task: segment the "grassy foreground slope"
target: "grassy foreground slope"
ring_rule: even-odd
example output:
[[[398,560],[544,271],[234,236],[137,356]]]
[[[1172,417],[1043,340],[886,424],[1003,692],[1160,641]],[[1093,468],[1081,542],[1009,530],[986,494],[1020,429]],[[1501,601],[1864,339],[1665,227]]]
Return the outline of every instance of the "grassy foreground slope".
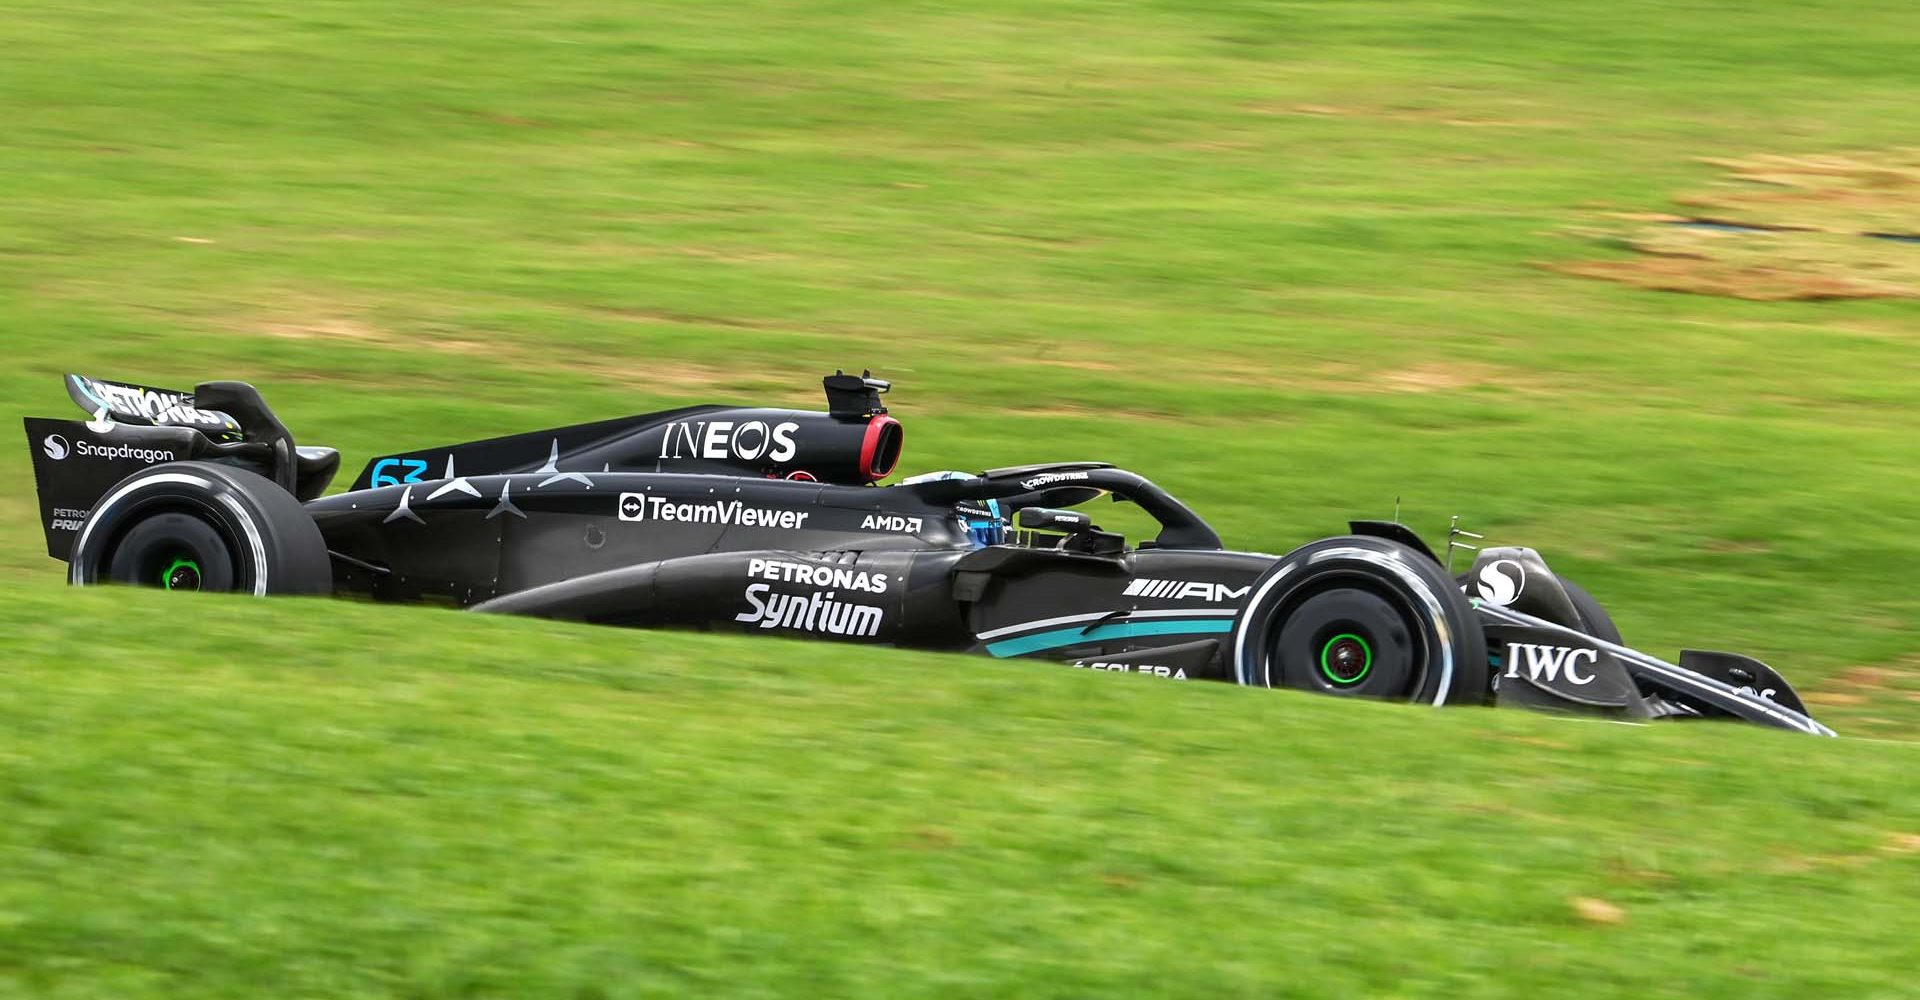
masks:
[[[347,605],[137,598],[8,589],[0,621],[0,733],[0,994],[42,997],[316,996],[499,997],[778,996],[960,997],[1235,996],[1888,998],[1908,995],[1920,943],[1920,803],[1909,792],[1920,749],[1708,725],[1640,729],[1482,710],[1440,712],[925,655],[850,664],[821,644],[739,643],[474,618]],[[180,636],[163,621],[187,613],[199,632]]]

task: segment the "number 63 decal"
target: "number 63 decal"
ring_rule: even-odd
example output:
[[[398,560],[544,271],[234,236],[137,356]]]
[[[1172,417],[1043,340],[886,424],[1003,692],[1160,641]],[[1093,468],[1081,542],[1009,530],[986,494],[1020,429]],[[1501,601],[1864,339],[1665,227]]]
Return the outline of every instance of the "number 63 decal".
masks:
[[[425,460],[389,458],[379,460],[372,468],[369,485],[371,488],[419,482],[427,467]],[[387,470],[397,467],[404,470],[404,474],[397,477]]]

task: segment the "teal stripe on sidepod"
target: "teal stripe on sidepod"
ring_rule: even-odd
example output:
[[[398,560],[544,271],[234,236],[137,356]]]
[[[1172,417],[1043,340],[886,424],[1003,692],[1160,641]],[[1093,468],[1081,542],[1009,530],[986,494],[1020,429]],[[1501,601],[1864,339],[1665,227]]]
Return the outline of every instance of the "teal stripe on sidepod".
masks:
[[[1090,629],[1081,626],[1052,630],[987,644],[986,651],[996,657],[1010,657],[1079,643],[1159,635],[1231,632],[1234,622],[1230,619],[1183,620],[1176,619],[1160,621],[1137,621],[1097,625]]]

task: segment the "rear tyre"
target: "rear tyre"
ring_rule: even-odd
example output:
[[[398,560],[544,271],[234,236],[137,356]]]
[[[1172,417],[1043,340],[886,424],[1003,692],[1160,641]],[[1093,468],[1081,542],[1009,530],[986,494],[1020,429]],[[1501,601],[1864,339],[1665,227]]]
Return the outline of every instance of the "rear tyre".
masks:
[[[248,471],[210,463],[174,461],[144,469],[113,485],[92,508],[79,532],[70,557],[70,582],[76,585],[114,583],[170,589],[265,594],[310,594],[331,592],[332,572],[324,541],[312,519],[293,496],[268,479]]]
[[[1470,604],[1441,567],[1423,553],[1395,541],[1371,536],[1342,536],[1310,543],[1282,558],[1256,582],[1232,634],[1230,653],[1239,683],[1256,686],[1291,687],[1337,695],[1442,704],[1485,702],[1489,690],[1484,634]]]

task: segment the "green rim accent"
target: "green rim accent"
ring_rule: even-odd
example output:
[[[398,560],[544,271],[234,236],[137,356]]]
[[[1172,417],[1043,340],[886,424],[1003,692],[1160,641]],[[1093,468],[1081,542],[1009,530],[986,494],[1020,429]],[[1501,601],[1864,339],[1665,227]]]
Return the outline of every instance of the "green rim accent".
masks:
[[[1351,633],[1340,633],[1328,639],[1322,648],[1320,655],[1320,665],[1323,673],[1329,681],[1337,685],[1351,685],[1360,683],[1370,672],[1372,657],[1371,645],[1361,636]],[[1331,650],[1341,639],[1350,639],[1359,644],[1366,656],[1360,672],[1351,678],[1343,679],[1334,673],[1328,661]]]
[[[201,574],[200,568],[195,560],[182,557],[176,559],[162,572],[161,579],[163,588],[169,590],[174,589],[171,582],[172,577],[175,571],[182,568],[191,569],[198,578]]]

